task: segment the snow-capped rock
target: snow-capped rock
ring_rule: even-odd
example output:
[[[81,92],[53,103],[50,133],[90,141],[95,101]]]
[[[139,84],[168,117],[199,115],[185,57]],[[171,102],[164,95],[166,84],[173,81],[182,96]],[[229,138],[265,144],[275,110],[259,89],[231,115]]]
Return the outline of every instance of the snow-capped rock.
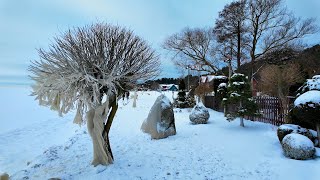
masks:
[[[298,134],[288,134],[283,138],[282,143],[283,150],[285,155],[288,157],[299,160],[303,160],[312,158],[315,154],[315,148],[313,142],[308,138],[302,135]]]
[[[296,133],[294,134],[299,134],[305,136],[311,140],[314,144],[316,146],[318,144],[317,139],[317,135],[316,131],[307,129],[302,127],[298,125],[292,124],[284,124],[280,126],[279,126],[277,130],[277,135],[280,142],[281,143],[284,137],[289,134]]]
[[[141,130],[146,133],[150,134],[152,139],[161,139],[176,134],[175,121],[174,116],[173,107],[169,99],[164,95],[160,95],[156,100],[149,113],[147,118],[143,123],[141,127]]]

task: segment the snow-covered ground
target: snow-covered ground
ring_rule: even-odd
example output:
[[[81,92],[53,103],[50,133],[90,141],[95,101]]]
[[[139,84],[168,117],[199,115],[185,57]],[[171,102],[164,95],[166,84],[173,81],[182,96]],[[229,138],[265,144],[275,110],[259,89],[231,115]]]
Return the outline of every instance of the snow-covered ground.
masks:
[[[1,119],[0,134],[0,172],[7,172],[14,179],[45,179],[57,177],[64,179],[233,179],[237,180],[246,179],[260,180],[265,179],[285,179],[296,180],[300,179],[317,180],[320,176],[320,157],[313,160],[300,161],[289,159],[284,156],[276,134],[276,127],[271,125],[257,122],[245,121],[246,128],[240,128],[238,119],[230,123],[225,120],[222,113],[209,110],[210,114],[209,124],[192,125],[189,120],[190,109],[175,109],[175,113],[177,134],[161,140],[151,140],[149,135],[141,132],[140,128],[159,92],[138,92],[137,108],[132,108],[132,99],[128,103],[119,101],[119,108],[110,132],[110,140],[115,160],[113,164],[106,167],[102,166],[94,167],[90,165],[92,158],[92,147],[91,140],[86,130],[86,126],[81,127],[72,124],[74,113],[61,118],[58,114],[49,110],[49,108],[41,107],[29,95],[31,90],[27,88],[0,88]],[[168,91],[167,96],[172,100],[172,94]]]

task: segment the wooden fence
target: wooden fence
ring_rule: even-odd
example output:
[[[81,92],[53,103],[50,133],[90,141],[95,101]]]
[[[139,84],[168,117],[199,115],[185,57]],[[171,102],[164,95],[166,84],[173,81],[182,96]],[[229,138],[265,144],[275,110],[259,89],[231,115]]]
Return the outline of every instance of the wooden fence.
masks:
[[[286,119],[288,114],[289,106],[293,103],[294,99],[295,98],[289,97],[288,98],[288,102],[289,102],[286,108],[283,108],[280,99],[275,97],[262,97],[258,96],[260,97],[254,97],[259,109],[258,112],[260,112],[262,116],[254,117],[244,117],[247,119],[251,120],[256,121],[273,124],[278,126],[283,124],[286,123]],[[206,107],[222,112],[223,108],[220,102],[217,102],[213,96],[206,96],[205,99],[205,103],[204,103]]]

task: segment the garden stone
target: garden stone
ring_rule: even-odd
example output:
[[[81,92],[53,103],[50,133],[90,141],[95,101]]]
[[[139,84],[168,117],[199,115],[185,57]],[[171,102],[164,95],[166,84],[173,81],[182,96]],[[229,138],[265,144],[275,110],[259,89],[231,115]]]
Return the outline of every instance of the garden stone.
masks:
[[[174,116],[173,107],[169,99],[164,95],[160,95],[156,100],[154,104],[151,109],[147,118],[143,123],[141,127],[141,130],[146,133],[150,134],[152,139],[161,139],[176,134],[175,121]]]
[[[289,157],[290,158],[300,160],[304,160],[309,159],[314,157],[315,153],[315,148],[313,143],[310,139],[305,136],[298,134],[289,134],[285,136],[282,141],[282,146],[285,156]]]

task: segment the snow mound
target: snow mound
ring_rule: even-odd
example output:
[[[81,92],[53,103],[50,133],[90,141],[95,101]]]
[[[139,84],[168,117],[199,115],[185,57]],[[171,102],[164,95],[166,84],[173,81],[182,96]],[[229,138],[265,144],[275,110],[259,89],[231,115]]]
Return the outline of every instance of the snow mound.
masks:
[[[291,158],[299,160],[303,160],[312,158],[315,154],[315,148],[313,142],[308,138],[302,135],[298,134],[287,134],[282,141],[282,145],[284,153],[286,156]]]
[[[210,116],[208,111],[206,107],[201,103],[201,102],[197,104],[192,110],[190,115],[189,116],[190,121],[194,124],[205,124],[207,123]]]
[[[294,106],[297,107],[301,107],[301,105],[306,104],[309,102],[320,105],[320,91],[316,90],[310,90],[312,91],[308,91],[299,96],[294,102]]]

